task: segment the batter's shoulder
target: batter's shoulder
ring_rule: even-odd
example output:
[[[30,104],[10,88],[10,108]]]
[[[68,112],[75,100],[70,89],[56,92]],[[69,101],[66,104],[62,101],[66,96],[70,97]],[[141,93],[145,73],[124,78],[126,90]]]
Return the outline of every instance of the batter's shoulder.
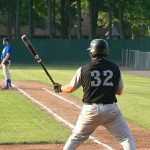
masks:
[[[82,69],[89,68],[90,67],[90,63],[86,64],[81,66]]]

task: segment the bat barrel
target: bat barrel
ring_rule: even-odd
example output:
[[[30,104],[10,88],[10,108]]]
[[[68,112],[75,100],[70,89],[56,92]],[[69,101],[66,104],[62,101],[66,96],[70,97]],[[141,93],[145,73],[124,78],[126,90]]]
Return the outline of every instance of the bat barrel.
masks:
[[[53,79],[52,78],[43,64],[41,60],[34,47],[26,35],[23,35],[21,38],[24,43],[30,52],[34,57],[37,61],[42,67],[45,72],[53,84],[54,86],[55,83]]]

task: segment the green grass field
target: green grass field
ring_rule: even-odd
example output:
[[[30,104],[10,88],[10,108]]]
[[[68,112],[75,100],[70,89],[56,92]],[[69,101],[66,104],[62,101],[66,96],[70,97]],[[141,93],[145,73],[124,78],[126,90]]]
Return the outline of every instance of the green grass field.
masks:
[[[6,91],[0,93],[0,144],[21,144],[48,143],[64,143],[67,139],[70,134],[70,131],[65,128],[52,119],[45,113],[39,109],[29,101],[26,100],[25,97],[16,92],[12,92]]]
[[[64,143],[67,139],[70,134],[70,131],[63,127],[58,123],[52,119],[46,114],[28,101],[26,101],[26,98],[16,92],[11,92],[7,91],[3,92],[1,90],[0,95],[0,144],[5,144],[28,143]],[[150,130],[150,107],[149,103],[150,97],[150,78],[144,78],[131,75],[123,74],[124,86],[124,93],[120,96],[118,96],[118,105],[126,119],[127,120],[145,129]],[[11,70],[12,80],[18,80],[37,81],[42,82],[48,85],[52,86],[52,84],[42,69],[39,65],[27,66],[13,66],[12,64]],[[46,67],[53,78],[55,82],[59,83],[64,84],[68,83],[74,74],[78,66],[73,66],[75,67],[69,66],[48,66]],[[71,94],[80,100],[82,99],[82,90],[81,88],[75,92]],[[1,70],[1,81],[4,78]]]
[[[118,104],[123,114],[128,121],[141,127],[146,129],[150,130],[150,78],[143,78],[131,75],[123,74],[124,84],[124,93],[120,96],[118,96]]]

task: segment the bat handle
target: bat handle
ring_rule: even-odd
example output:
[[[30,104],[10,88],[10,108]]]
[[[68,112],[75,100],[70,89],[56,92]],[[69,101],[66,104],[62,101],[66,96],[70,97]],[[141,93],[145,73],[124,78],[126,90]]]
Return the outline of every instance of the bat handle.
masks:
[[[42,67],[49,78],[50,80],[53,84],[54,86],[55,84],[55,83],[51,76],[50,75],[45,67],[41,61],[39,63]]]

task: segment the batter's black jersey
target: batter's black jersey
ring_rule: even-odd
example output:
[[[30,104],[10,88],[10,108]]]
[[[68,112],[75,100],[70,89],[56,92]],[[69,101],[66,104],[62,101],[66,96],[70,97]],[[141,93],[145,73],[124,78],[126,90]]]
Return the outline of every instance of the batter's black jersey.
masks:
[[[86,102],[91,103],[98,103],[117,102],[116,96],[115,95],[116,89],[117,89],[121,74],[120,73],[119,67],[113,63],[104,59],[96,61],[93,61],[88,64],[81,67],[81,84],[83,88],[83,94],[84,92],[83,98],[83,102],[86,103]]]

